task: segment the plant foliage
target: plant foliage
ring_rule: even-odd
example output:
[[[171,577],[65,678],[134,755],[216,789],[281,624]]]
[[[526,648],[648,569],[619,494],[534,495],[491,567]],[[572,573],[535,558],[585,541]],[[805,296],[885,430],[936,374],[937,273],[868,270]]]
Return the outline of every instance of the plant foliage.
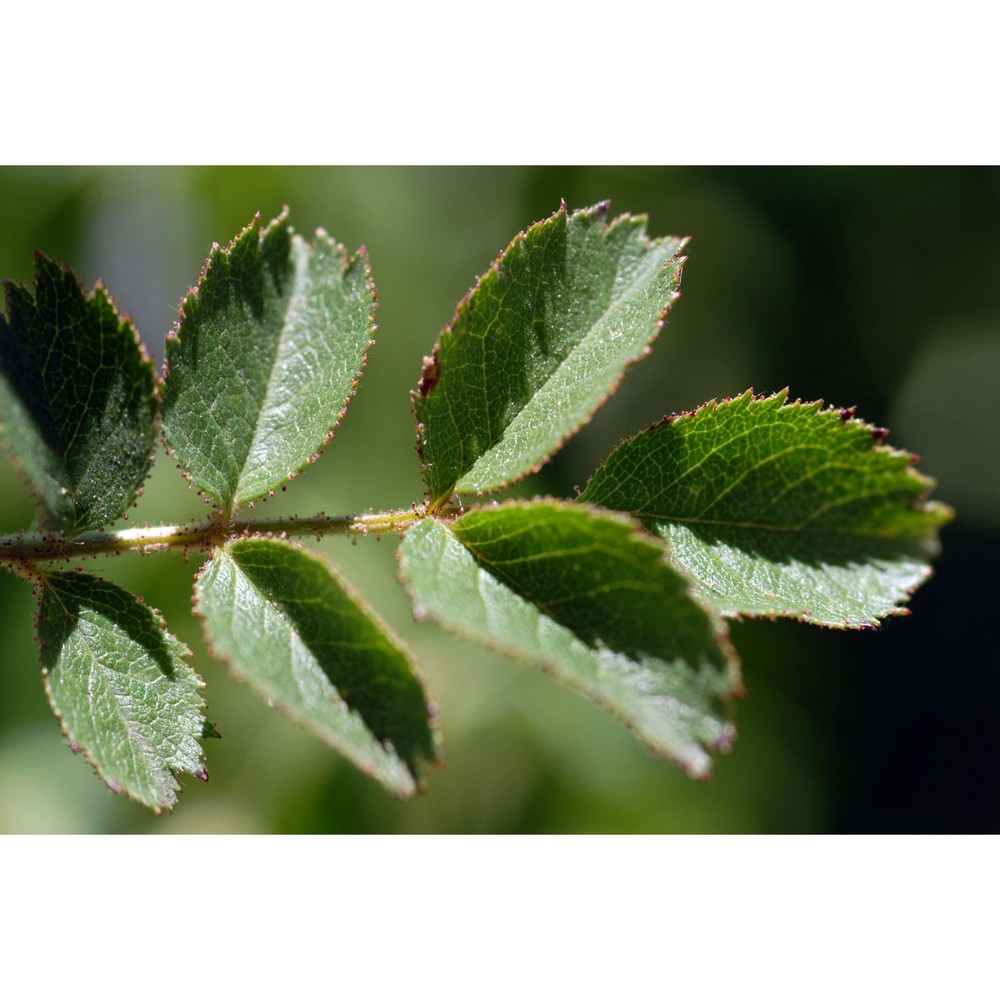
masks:
[[[102,285],[86,296],[76,277],[66,267],[37,254],[34,293],[5,281],[6,315],[0,316],[0,413],[8,446],[32,483],[44,528],[71,536],[118,519],[134,501],[148,472],[155,435],[156,404],[153,368],[129,319],[122,319]]]
[[[225,248],[215,246],[169,337],[165,370],[157,377],[134,330],[99,285],[89,296],[69,270],[39,254],[34,290],[6,285],[6,313],[0,317],[0,410],[7,446],[37,497],[41,528],[2,540],[3,564],[32,583],[41,601],[37,626],[46,691],[71,747],[84,755],[110,787],[158,811],[175,806],[181,773],[207,778],[201,742],[217,733],[205,716],[200,679],[158,613],[114,583],[52,565],[99,551],[180,547],[202,553],[195,602],[210,649],[270,705],[304,726],[396,795],[407,797],[425,785],[424,769],[442,760],[441,738],[412,655],[327,561],[289,538],[293,533],[400,533],[399,570],[417,616],[547,672],[620,718],[643,744],[702,780],[735,738],[734,702],[744,689],[727,619],[778,615],[838,628],[866,628],[903,611],[906,598],[926,578],[949,508],[926,499],[933,483],[913,468],[913,456],[884,444],[885,432],[842,410],[750,392],[666,419],[616,447],[577,498],[470,502],[536,471],[599,407],[655,338],[678,294],[686,240],[648,238],[643,217],[608,218],[607,203],[572,213],[564,207],[515,238],[462,301],[425,364],[412,398],[427,496],[409,512],[249,521],[236,516],[295,477],[329,442],[358,383],[374,333],[375,290],[363,250],[352,256],[321,231],[308,243],[281,216],[262,229],[259,216]],[[158,421],[182,472],[215,506],[204,523],[110,530],[136,498],[148,471]]]

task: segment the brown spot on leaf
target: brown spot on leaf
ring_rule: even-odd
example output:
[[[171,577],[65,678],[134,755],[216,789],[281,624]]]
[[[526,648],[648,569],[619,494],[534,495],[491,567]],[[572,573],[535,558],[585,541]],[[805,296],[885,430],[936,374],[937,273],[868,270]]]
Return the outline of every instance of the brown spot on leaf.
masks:
[[[422,375],[418,387],[418,391],[421,397],[425,398],[438,382],[440,375],[440,370],[436,352],[433,356],[424,356]]]

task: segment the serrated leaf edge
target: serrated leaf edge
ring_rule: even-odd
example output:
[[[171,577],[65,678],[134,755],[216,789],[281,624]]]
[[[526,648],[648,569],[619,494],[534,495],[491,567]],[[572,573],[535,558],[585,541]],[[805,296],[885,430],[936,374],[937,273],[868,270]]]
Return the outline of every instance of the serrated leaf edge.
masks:
[[[685,593],[708,617],[725,661],[732,689],[728,696],[716,695],[726,708],[726,721],[732,728],[726,740],[718,745],[701,744],[706,751],[727,753],[737,736],[733,726],[734,700],[746,696],[739,656],[732,643],[725,617],[695,589],[695,585],[686,571],[675,564],[668,549],[660,539],[650,533],[633,517],[588,504],[584,505],[548,497],[539,497],[532,500],[515,500],[466,508],[465,513],[492,508],[533,507],[540,503],[576,511],[583,505],[595,516],[629,526],[635,539],[656,550],[660,556],[687,584]],[[396,548],[397,576],[410,601],[414,620],[420,622],[430,619],[447,631],[461,639],[500,654],[514,662],[538,669],[560,684],[582,696],[626,726],[640,744],[657,757],[670,759],[691,777],[706,782],[711,776],[711,771],[695,774],[658,745],[639,734],[631,722],[598,694],[558,674],[559,663],[551,657],[534,658],[500,639],[486,639],[460,624],[443,618],[424,606],[414,593],[414,586],[403,573],[401,548]],[[432,518],[460,543],[464,545],[451,530],[449,521],[442,518]],[[569,629],[547,616],[589,651],[589,646]],[[545,610],[527,598],[519,598],[536,606],[543,615]],[[507,587],[503,580],[494,576],[498,582]]]
[[[160,381],[152,358],[130,314],[121,312],[102,279],[98,279],[89,292],[76,271],[61,261],[36,250],[34,277],[30,287],[23,282],[14,283],[9,279],[0,280],[4,290],[4,305],[2,317],[7,323],[11,321],[9,294],[11,288],[20,288],[37,303],[37,293],[43,265],[50,265],[72,278],[84,301],[88,303],[99,297],[103,298],[118,321],[119,327],[130,333],[139,353],[139,364],[149,376],[154,405],[154,430],[147,455],[145,472],[135,491],[118,516],[127,519],[127,512],[144,493],[144,485],[149,479],[154,461],[154,454],[161,418]],[[0,422],[0,439],[3,449],[24,485],[29,489],[37,520],[41,525],[46,525],[48,512],[42,497],[20,459],[13,450]],[[74,530],[68,537],[83,532],[117,524],[117,517],[101,524]]]
[[[428,687],[419,669],[419,662],[407,645],[344,577],[334,563],[325,556],[291,539],[274,537],[259,533],[246,533],[229,541],[263,540],[290,546],[321,564],[348,596],[391,641],[403,655],[413,675],[421,687],[428,712],[428,723],[435,755],[433,760],[420,759],[425,767],[439,768],[444,766],[444,739],[437,723],[437,705],[428,696]],[[270,697],[257,683],[240,673],[230,657],[221,652],[215,644],[210,633],[207,616],[200,607],[197,585],[217,553],[228,548],[228,542],[206,559],[196,574],[192,597],[193,610],[201,625],[203,637],[210,655],[225,666],[233,679],[247,686],[264,704],[329,747],[354,768],[383,787],[387,788],[370,769],[351,758],[314,728],[308,720],[286,706],[277,702],[271,703]],[[407,793],[401,790],[391,790],[398,798],[403,799],[426,792],[426,778],[420,773],[415,774],[400,756],[400,761],[413,780],[414,792]],[[363,720],[356,710],[347,705],[349,711]],[[284,618],[283,609],[274,609]]]
[[[308,242],[286,222],[290,209],[284,205],[282,212],[261,230],[262,214],[258,211],[250,222],[224,247],[215,242],[194,286],[190,287],[178,306],[178,316],[167,336],[167,341],[179,339],[186,309],[195,301],[215,262],[232,254],[239,242],[257,233],[257,254],[261,253],[265,238],[273,230],[287,224],[291,247],[296,241],[304,244],[311,256],[322,240],[339,257],[342,271],[345,275],[358,265],[362,267],[371,308],[368,315],[370,337],[359,367],[353,377],[351,386],[317,450],[288,472],[285,478],[266,494],[233,502],[229,513],[255,506],[272,498],[320,458],[345,416],[351,399],[355,396],[369,359],[368,353],[375,345],[374,335],[378,329],[376,317],[378,295],[366,249],[362,244],[352,256],[344,244],[333,239],[322,226],[314,230],[314,241]],[[174,456],[166,429],[161,419],[160,430],[167,456]],[[219,510],[223,509],[223,501],[202,488],[197,488],[197,496],[208,495]],[[158,384],[165,385],[169,372],[169,360],[165,355]],[[178,461],[177,466],[182,478],[194,485],[182,463]]]
[[[664,426],[688,421],[705,413],[739,405],[762,403],[778,404],[773,409],[788,410],[795,409],[810,410],[820,418],[836,416],[841,423],[849,423],[868,432],[871,436],[871,450],[881,450],[907,464],[899,470],[902,475],[916,480],[923,489],[909,505],[914,510],[935,515],[939,520],[928,528],[927,540],[935,544],[938,529],[953,519],[955,511],[945,503],[928,500],[929,495],[937,485],[936,480],[916,470],[917,455],[884,443],[889,430],[869,423],[855,416],[855,407],[841,407],[829,406],[823,410],[824,400],[805,402],[800,399],[786,402],[791,390],[786,388],[769,394],[755,394],[752,387],[737,396],[710,400],[691,410],[671,413],[633,435],[624,437],[608,456],[644,433],[652,432]],[[792,532],[810,529],[787,528],[755,523],[717,522],[726,526]],[[597,469],[588,479],[584,489],[577,494],[576,503],[586,503],[586,495],[591,483],[597,474]],[[877,536],[868,534],[859,537],[910,537],[906,536]],[[676,523],[692,523],[681,519],[669,519]],[[606,464],[607,458],[599,462],[599,469]],[[643,516],[641,511],[633,514],[641,520]],[[857,534],[848,532],[835,532],[844,535]],[[826,534],[836,533],[825,529]],[[701,521],[695,523],[716,523]]]
[[[158,816],[164,812],[172,813],[179,803],[179,799],[184,790],[184,785],[178,780],[181,775],[187,774],[206,782],[209,778],[207,767],[203,765],[199,770],[192,772],[167,766],[174,780],[174,802],[153,804],[144,801],[129,790],[103,774],[99,765],[93,760],[87,747],[74,741],[68,732],[63,720],[63,714],[55,705],[49,681],[49,672],[44,665],[40,636],[36,627],[34,636],[36,648],[41,663],[42,683],[49,706],[60,726],[61,732],[70,750],[89,764],[100,779],[114,795],[122,795],[148,809]],[[158,609],[145,603],[140,596],[127,591],[143,607],[150,612],[154,622],[177,646],[176,653],[179,659],[194,660],[194,654],[186,644],[167,628],[166,620]],[[22,578],[31,583],[37,606],[36,622],[40,620],[41,610],[47,573],[30,570],[22,574]],[[206,699],[201,696],[200,703],[204,724],[202,735],[194,737],[200,744],[208,738],[219,738],[219,733],[205,715],[208,707]],[[197,688],[202,691],[207,688],[206,683],[197,671],[191,668],[191,674]],[[112,581],[94,574],[88,574],[98,581],[120,587]]]
[[[844,407],[829,406],[824,410],[824,400],[805,402],[799,398],[788,403],[789,387],[767,394],[756,394],[752,387],[737,396],[710,400],[691,410],[671,413],[633,435],[623,438],[610,454],[630,442],[643,433],[654,431],[662,426],[695,418],[707,411],[738,405],[760,403],[775,404],[774,409],[800,408],[824,417],[835,417],[842,423],[851,423],[871,435],[871,450],[881,449],[907,463],[900,471],[904,476],[916,478],[923,490],[909,503],[910,508],[937,517],[924,537],[859,535],[853,537],[889,538],[893,537],[925,543],[929,560],[939,552],[938,531],[954,518],[956,512],[944,502],[928,500],[929,495],[937,485],[936,480],[914,468],[919,456],[905,450],[886,444],[889,431],[856,417],[856,406]],[[903,589],[903,593],[881,617],[855,623],[848,621],[840,623],[813,620],[806,614],[782,611],[721,613],[730,620],[769,620],[790,619],[817,627],[840,631],[858,631],[877,630],[887,618],[908,616],[912,611],[904,603],[934,575],[933,567],[928,564],[924,570],[922,579]],[[791,532],[802,529],[784,529],[768,525],[719,522],[727,526]],[[691,583],[704,602],[712,602],[711,594],[696,581]],[[585,497],[596,470],[578,494],[575,503],[587,503]],[[643,523],[642,512],[633,514],[645,532],[655,539],[660,537]],[[672,523],[683,524],[691,522],[672,518]],[[849,537],[851,532],[836,532]],[[605,464],[605,459],[600,462],[599,468]]]
[[[498,493],[540,471],[566,443],[593,419],[596,414],[616,392],[633,366],[650,354],[652,345],[666,324],[668,313],[681,295],[679,287],[687,257],[682,254],[691,238],[663,237],[654,239],[644,231],[649,217],[644,213],[637,215],[625,213],[604,224],[604,234],[621,225],[636,225],[643,229],[643,248],[647,251],[651,245],[676,240],[678,245],[671,258],[664,262],[663,269],[673,265],[676,269],[674,289],[661,310],[642,351],[637,357],[627,360],[621,372],[591,411],[573,428],[561,437],[549,453],[535,465],[498,486],[480,490],[453,488],[448,494],[438,498],[432,497],[429,487],[426,492],[426,505],[430,511],[438,510],[455,495],[484,497]],[[443,329],[429,356],[423,358],[421,376],[416,389],[411,391],[411,408],[416,426],[416,448],[422,474],[426,480],[426,463],[424,457],[424,427],[417,417],[416,404],[433,390],[439,379],[439,357],[442,346],[455,335],[455,329],[468,311],[471,298],[479,291],[484,281],[499,272],[505,256],[516,246],[562,217],[568,221],[575,216],[604,218],[610,206],[610,199],[570,213],[563,199],[559,209],[550,216],[534,223],[518,233],[498,255],[488,269],[480,275],[456,306],[452,321]]]

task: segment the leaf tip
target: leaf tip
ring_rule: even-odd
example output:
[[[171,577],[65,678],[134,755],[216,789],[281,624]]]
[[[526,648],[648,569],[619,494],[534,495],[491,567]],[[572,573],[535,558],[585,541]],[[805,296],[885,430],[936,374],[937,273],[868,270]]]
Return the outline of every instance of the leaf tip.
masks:
[[[712,747],[720,753],[725,754],[730,753],[737,737],[737,732],[735,726],[731,723],[727,723],[720,734],[713,742]]]

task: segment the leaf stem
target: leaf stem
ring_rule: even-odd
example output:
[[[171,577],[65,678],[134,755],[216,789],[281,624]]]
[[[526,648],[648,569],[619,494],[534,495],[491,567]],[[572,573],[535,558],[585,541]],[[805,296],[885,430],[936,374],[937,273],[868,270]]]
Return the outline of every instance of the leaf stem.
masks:
[[[0,537],[0,565],[29,564],[128,552],[148,553],[173,549],[188,552],[198,550],[206,553],[231,539],[259,535],[287,538],[301,536],[402,534],[411,524],[429,515],[424,508],[415,505],[407,510],[333,516],[321,513],[310,517],[294,517],[221,520],[217,518],[176,525],[149,525],[118,530],[98,529],[69,538],[48,532],[26,531]],[[435,516],[447,518],[449,511],[440,511]]]

